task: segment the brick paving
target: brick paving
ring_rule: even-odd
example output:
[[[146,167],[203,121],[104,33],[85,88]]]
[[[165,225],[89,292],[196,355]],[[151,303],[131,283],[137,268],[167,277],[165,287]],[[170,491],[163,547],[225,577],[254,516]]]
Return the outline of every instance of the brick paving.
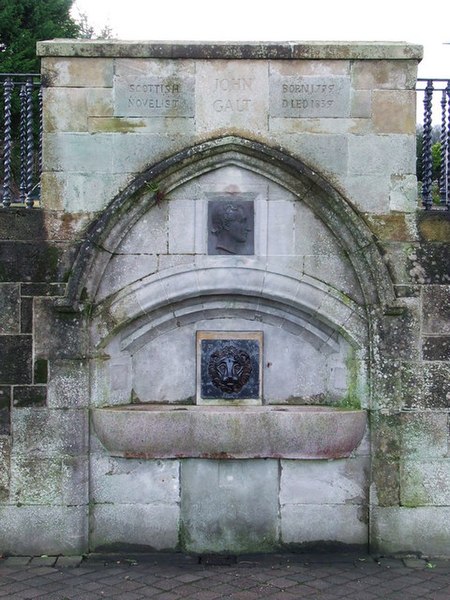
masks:
[[[106,600],[144,600],[150,598],[157,600],[214,600],[218,599],[249,600],[265,599],[270,600],[336,600],[340,599],[371,600],[450,600],[450,560],[428,560],[416,557],[382,558],[343,553],[328,555],[291,554],[232,557],[197,557],[163,554],[123,556],[111,555],[91,555],[87,557],[12,557],[0,559],[0,600]]]

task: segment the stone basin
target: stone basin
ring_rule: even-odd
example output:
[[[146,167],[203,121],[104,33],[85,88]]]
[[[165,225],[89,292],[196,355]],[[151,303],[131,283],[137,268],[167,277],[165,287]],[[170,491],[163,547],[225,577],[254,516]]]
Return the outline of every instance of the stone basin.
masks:
[[[367,416],[364,410],[345,410],[334,407],[314,406],[286,406],[276,405],[254,406],[219,406],[135,404],[92,409],[92,420],[95,433],[112,456],[149,459],[162,458],[187,458],[236,459],[262,458],[313,459],[347,458],[361,442],[366,428]]]

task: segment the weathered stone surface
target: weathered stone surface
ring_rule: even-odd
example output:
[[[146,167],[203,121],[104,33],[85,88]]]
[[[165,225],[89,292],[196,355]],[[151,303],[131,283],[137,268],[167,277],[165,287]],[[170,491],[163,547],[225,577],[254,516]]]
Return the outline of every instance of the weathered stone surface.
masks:
[[[1,317],[0,326],[0,334],[13,334],[20,333],[20,313],[19,290],[19,286],[16,284],[0,284],[0,313]]]
[[[446,363],[414,363],[404,363],[401,370],[402,392],[405,407],[411,409],[447,409],[450,405],[450,365]]]
[[[100,455],[94,455],[91,459],[91,475],[92,479],[91,500],[97,504],[105,503],[120,504],[165,504],[169,505],[178,503],[180,499],[179,460],[146,460],[113,458],[108,456]]]
[[[348,459],[329,461],[281,461],[280,498],[280,504],[303,504],[314,505],[318,503],[323,504],[368,504],[368,478],[369,460],[365,456],[357,459]]]
[[[157,43],[105,41],[42,41],[45,117],[43,210],[10,210],[0,213],[0,448],[0,501],[10,503],[1,516],[0,552],[79,553],[87,551],[86,503],[92,501],[92,549],[142,548],[232,552],[271,550],[314,543],[367,544],[367,500],[370,487],[373,551],[448,551],[448,438],[449,374],[448,370],[449,216],[446,211],[418,213],[415,167],[415,79],[421,48],[406,44],[356,43]],[[192,403],[195,393],[194,337],[198,328],[208,331],[264,331],[263,398],[287,422],[281,435],[273,435],[270,406],[255,417],[231,419],[225,428],[205,414],[199,423],[181,429],[180,443],[170,443],[171,457],[188,443],[198,451],[195,434],[203,428],[211,436],[215,455],[229,449],[220,436],[239,440],[244,452],[269,443],[271,461],[186,460],[179,475],[179,460],[112,459],[93,433],[88,460],[88,408],[147,401]],[[350,459],[329,461],[278,460],[277,451],[288,438],[307,440],[312,428],[294,432],[291,405],[336,403],[366,407],[371,413],[371,427]],[[254,206],[254,254],[246,256],[208,256],[207,206],[210,199],[247,196]],[[314,436],[326,445],[345,416],[335,416]],[[145,438],[145,420],[136,420],[131,442]],[[155,432],[166,442],[171,431],[162,424]],[[197,407],[178,412],[186,423]],[[9,465],[11,438],[14,442],[11,483]],[[82,249],[74,270],[71,263],[80,243]],[[77,312],[55,312],[52,303]]]
[[[82,408],[88,406],[90,393],[89,386],[89,366],[86,360],[60,360],[56,359],[50,362],[47,397],[47,403],[50,408]]]
[[[53,301],[49,299],[40,298],[35,300],[34,311],[35,325],[34,332],[35,346],[34,348],[35,356],[46,359],[64,359],[85,358],[87,354],[87,335],[85,331],[85,319],[83,315],[79,313],[69,313],[57,311],[54,306]]]
[[[384,458],[382,454],[376,454],[372,460],[371,485],[371,494],[372,502],[378,506],[398,506],[400,499],[400,467],[398,459],[389,457]]]
[[[416,118],[415,105],[415,91],[373,90],[372,103],[374,130],[377,133],[390,133],[407,134],[415,131]]]
[[[430,505],[447,506],[450,504],[450,463],[448,458],[434,460],[403,460],[401,464],[400,499],[401,506],[414,507]]]
[[[11,398],[11,387],[7,386],[0,386],[0,435],[10,435],[10,420]]]
[[[20,305],[20,333],[32,334],[33,318],[33,298],[22,297]]]
[[[30,407],[41,407],[46,406],[47,389],[47,385],[32,385],[28,386],[14,386],[13,391],[13,406],[17,408]]]
[[[383,135],[351,136],[348,141],[348,170],[350,175],[379,175],[388,173],[397,175],[410,174],[415,173],[415,135],[400,135]]]
[[[41,505],[45,506],[72,505],[82,505],[88,503],[88,480],[89,474],[87,457],[65,457],[57,456],[52,458],[32,457],[25,455],[13,454],[12,459],[11,494],[11,501],[23,505]]]
[[[10,478],[10,469],[11,447],[11,438],[7,437],[0,433],[0,502],[6,502],[9,500]]]
[[[0,211],[0,239],[6,241],[6,240],[21,241],[37,241],[46,239],[46,233],[44,225],[44,216],[41,210],[31,210],[24,208],[10,208],[6,211]]]
[[[450,361],[450,335],[445,336],[424,336],[422,348],[423,352],[423,356],[425,360],[440,361]]]
[[[446,412],[433,412],[406,412],[401,415],[401,435],[402,453],[409,458],[442,458],[447,456],[448,450],[448,416]]]
[[[97,504],[92,508],[91,521],[90,548],[94,550],[104,550],[109,551],[125,549],[146,551],[159,550],[173,550],[178,548],[178,532],[180,508],[178,504],[165,505],[153,504],[117,504]]]
[[[181,499],[181,546],[184,551],[197,553],[220,552],[242,553],[272,551],[277,548],[279,535],[278,512],[278,461],[240,461],[186,460],[182,462],[181,475],[182,486]]]
[[[100,440],[113,456],[144,458],[178,458],[182,457],[207,458],[297,458],[316,459],[348,457],[358,446],[362,439],[366,428],[366,412],[361,410],[343,410],[322,406],[194,406],[142,404],[132,404],[120,407],[94,409],[92,415],[94,429]],[[141,432],[137,438],[136,430]]]
[[[447,524],[450,517],[450,508],[442,507],[419,507],[415,508],[395,507],[372,507],[371,512],[371,525],[372,545],[375,551],[381,550],[385,553],[410,553],[413,548],[415,552],[422,553],[426,556],[448,556],[448,533]]]
[[[281,508],[281,539],[283,544],[293,547],[299,547],[304,544],[309,544],[313,543],[317,546],[325,545],[332,543],[338,543],[352,545],[366,545],[368,541],[367,525],[368,517],[368,508],[363,506],[338,504],[332,505],[284,504]]]
[[[75,58],[63,58],[56,54],[57,58],[49,57],[43,63],[42,76],[47,87],[71,87],[75,88],[86,87],[90,88],[101,87],[112,87],[113,71],[113,66],[112,62],[106,58],[92,58],[88,61],[82,60]]]
[[[87,453],[88,423],[86,411],[73,409],[59,410],[44,408],[37,410],[33,408],[14,409],[14,448],[16,453],[39,457],[75,456]]]
[[[0,384],[27,384],[32,383],[32,339],[30,335],[5,335],[0,337]]]
[[[0,518],[3,525],[0,529],[0,546],[5,554],[33,555],[65,555],[82,554],[88,550],[88,511],[87,506],[1,506],[0,511]]]
[[[440,335],[450,335],[450,285],[446,285],[437,286],[424,286],[423,293],[423,331],[425,334]]]
[[[98,56],[124,58],[150,58],[243,59],[311,59],[336,60],[343,59],[398,60],[402,61],[410,59],[413,67],[422,58],[423,50],[421,46],[402,42],[328,42],[314,41],[290,43],[270,42],[175,42],[159,43],[138,41],[100,40],[55,40],[38,42],[37,54],[42,57],[81,57],[90,58]],[[66,77],[72,74],[65,69],[58,68],[57,72],[61,69]],[[404,63],[400,63],[401,67],[405,67]],[[72,79],[76,80],[75,74]]]
[[[57,280],[60,273],[64,271],[64,266],[63,247],[55,245],[51,246],[44,242],[22,242],[2,241],[0,244],[0,281],[6,282],[23,281],[44,281]]]

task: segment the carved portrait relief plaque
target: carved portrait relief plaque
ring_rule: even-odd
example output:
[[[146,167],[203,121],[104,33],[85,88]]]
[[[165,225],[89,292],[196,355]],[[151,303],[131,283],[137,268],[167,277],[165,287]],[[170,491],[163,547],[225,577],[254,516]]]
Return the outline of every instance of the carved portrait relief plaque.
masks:
[[[261,404],[262,400],[261,376],[262,372],[262,332],[212,332],[198,331],[197,336],[197,404],[226,404],[230,403],[241,404]]]
[[[250,255],[254,254],[254,206],[253,201],[236,198],[231,198],[226,196],[215,200],[208,201],[208,255]]]

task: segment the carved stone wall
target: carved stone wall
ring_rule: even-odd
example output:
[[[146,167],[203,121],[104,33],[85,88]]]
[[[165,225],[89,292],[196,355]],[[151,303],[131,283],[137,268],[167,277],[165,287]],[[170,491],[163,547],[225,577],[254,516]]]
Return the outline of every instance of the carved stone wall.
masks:
[[[121,546],[194,551],[265,551],[314,543],[363,545],[382,552],[417,551],[434,554],[449,553],[445,525],[450,509],[448,478],[449,326],[449,215],[417,209],[415,166],[415,76],[421,48],[406,44],[170,44],[56,41],[40,43],[44,88],[44,142],[43,207],[32,211],[13,209],[0,213],[1,250],[0,319],[0,509],[0,552],[64,554]],[[91,408],[140,402],[193,403],[196,394],[195,337],[196,331],[261,331],[264,337],[263,404],[315,404],[364,408],[371,423],[361,444],[350,457],[328,460],[178,458],[158,459],[112,457],[89,426]],[[252,243],[245,252],[223,256],[211,250],[208,204],[229,199],[253,204]]]

